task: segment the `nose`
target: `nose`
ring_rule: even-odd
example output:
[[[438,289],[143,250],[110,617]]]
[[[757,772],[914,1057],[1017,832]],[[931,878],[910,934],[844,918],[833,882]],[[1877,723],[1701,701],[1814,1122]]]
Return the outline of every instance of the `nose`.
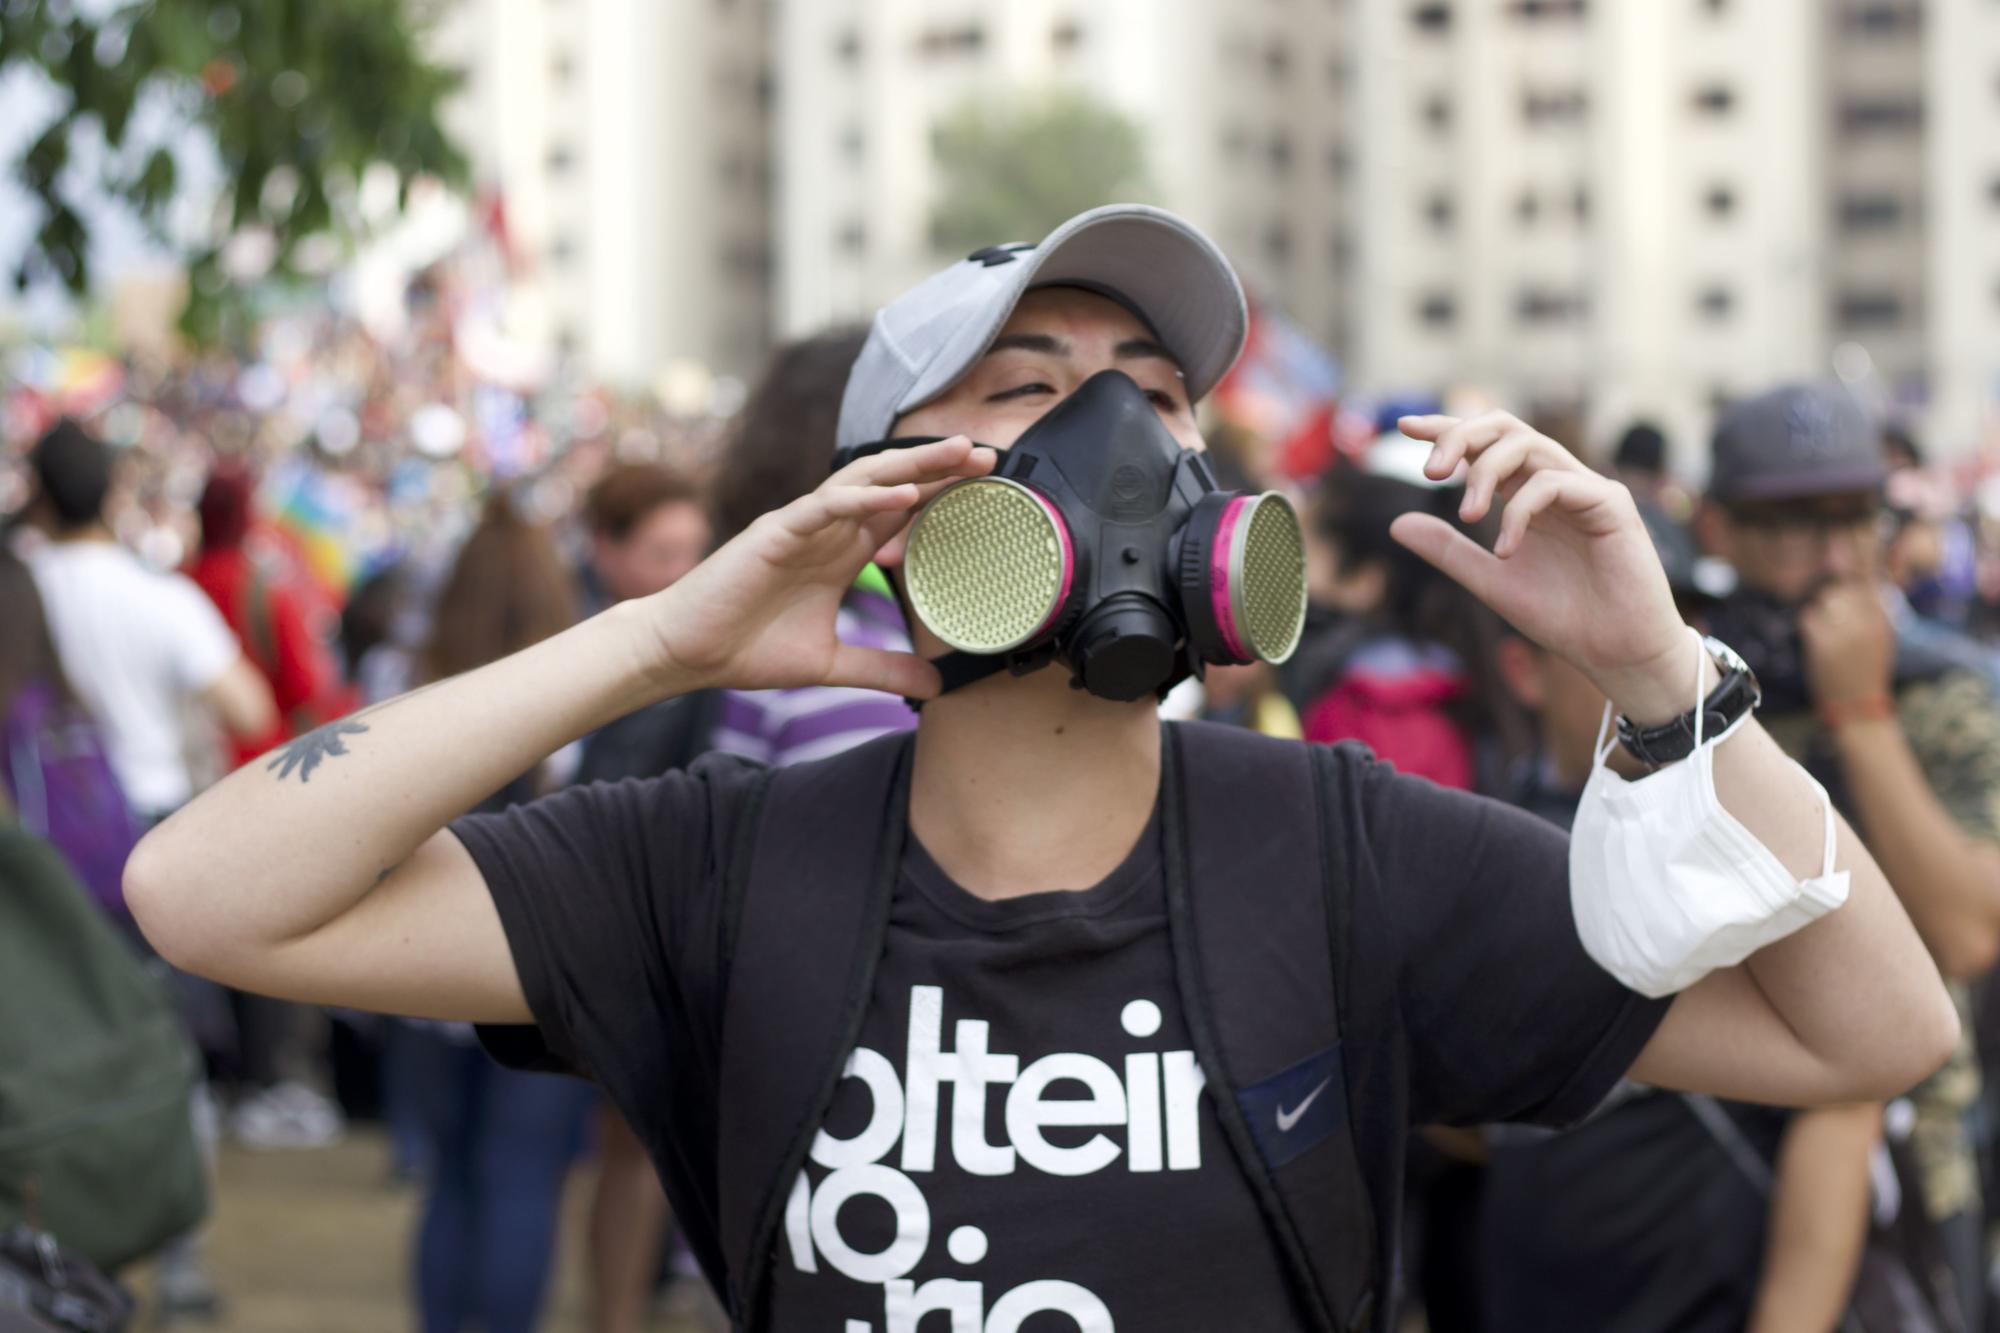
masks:
[[[1860,572],[1860,565],[1857,557],[1855,536],[1850,529],[1836,525],[1820,529],[1819,554],[1820,573],[1824,578],[1839,579],[1852,578]]]

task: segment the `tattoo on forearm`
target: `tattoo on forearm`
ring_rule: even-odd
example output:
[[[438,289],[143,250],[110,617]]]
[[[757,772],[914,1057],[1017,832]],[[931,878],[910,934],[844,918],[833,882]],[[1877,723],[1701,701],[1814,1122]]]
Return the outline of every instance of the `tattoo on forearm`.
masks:
[[[370,728],[352,718],[332,722],[285,744],[267,766],[267,770],[277,770],[280,782],[292,775],[295,768],[302,783],[309,782],[311,773],[326,759],[349,753],[342,740],[342,736],[367,732]]]
[[[311,773],[327,759],[349,754],[342,737],[368,732],[370,728],[359,719],[410,698],[442,682],[433,682],[390,699],[381,701],[346,717],[326,724],[281,746],[266,767],[267,771],[276,771],[280,783],[297,771],[302,784],[309,782]]]

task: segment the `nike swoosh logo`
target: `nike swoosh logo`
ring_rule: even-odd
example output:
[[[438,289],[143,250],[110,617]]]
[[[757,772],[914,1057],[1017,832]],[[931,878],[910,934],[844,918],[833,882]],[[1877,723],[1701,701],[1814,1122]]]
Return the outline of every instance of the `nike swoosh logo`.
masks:
[[[1329,1086],[1331,1080],[1329,1076],[1313,1089],[1304,1100],[1288,1113],[1281,1105],[1276,1109],[1276,1121],[1278,1129],[1281,1133],[1289,1133],[1312,1104]]]

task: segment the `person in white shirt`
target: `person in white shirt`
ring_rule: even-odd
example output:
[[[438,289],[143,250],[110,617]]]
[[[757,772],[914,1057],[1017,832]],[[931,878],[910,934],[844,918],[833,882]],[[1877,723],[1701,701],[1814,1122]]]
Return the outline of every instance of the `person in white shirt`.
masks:
[[[102,518],[113,463],[107,446],[65,418],[43,435],[30,456],[39,490],[29,513],[51,538],[28,555],[60,657],[76,691],[104,729],[109,760],[134,810],[151,822],[167,815],[195,794],[182,723],[183,708],[191,701],[205,707],[228,732],[242,737],[267,731],[275,718],[271,692],[218,612],[195,584],[179,574],[154,570],[116,540]]]
[[[267,733],[277,718],[271,691],[213,605],[194,583],[178,573],[155,571],[117,541],[103,517],[114,464],[107,446],[66,417],[42,436],[29,456],[37,487],[28,516],[48,539],[24,553],[39,591],[56,649],[72,687],[102,727],[108,759],[133,811],[147,824],[163,819],[196,795],[182,715],[190,702],[203,706],[233,736]],[[159,1256],[156,1290],[163,1316],[213,1317],[220,1299],[201,1259],[199,1231],[173,1241]],[[206,1090],[197,1093],[193,1115],[206,1151],[213,1152]],[[183,991],[184,1015],[198,1031],[212,1024],[192,1015],[216,1003],[195,1001]]]

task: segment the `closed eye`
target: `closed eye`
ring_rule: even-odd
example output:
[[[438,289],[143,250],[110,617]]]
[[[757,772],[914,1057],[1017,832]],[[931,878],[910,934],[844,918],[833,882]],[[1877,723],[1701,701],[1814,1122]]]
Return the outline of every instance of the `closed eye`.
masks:
[[[1051,393],[1055,391],[1051,385],[1041,382],[1032,382],[990,395],[986,401],[991,402],[1002,402],[1024,397],[1033,393]]]
[[[1043,382],[1032,382],[990,395],[985,401],[992,402],[1003,402],[1025,397],[1034,394],[1055,392],[1053,387]],[[1179,400],[1167,391],[1156,389],[1146,391],[1146,397],[1158,409],[1170,412],[1179,411],[1181,407]]]

